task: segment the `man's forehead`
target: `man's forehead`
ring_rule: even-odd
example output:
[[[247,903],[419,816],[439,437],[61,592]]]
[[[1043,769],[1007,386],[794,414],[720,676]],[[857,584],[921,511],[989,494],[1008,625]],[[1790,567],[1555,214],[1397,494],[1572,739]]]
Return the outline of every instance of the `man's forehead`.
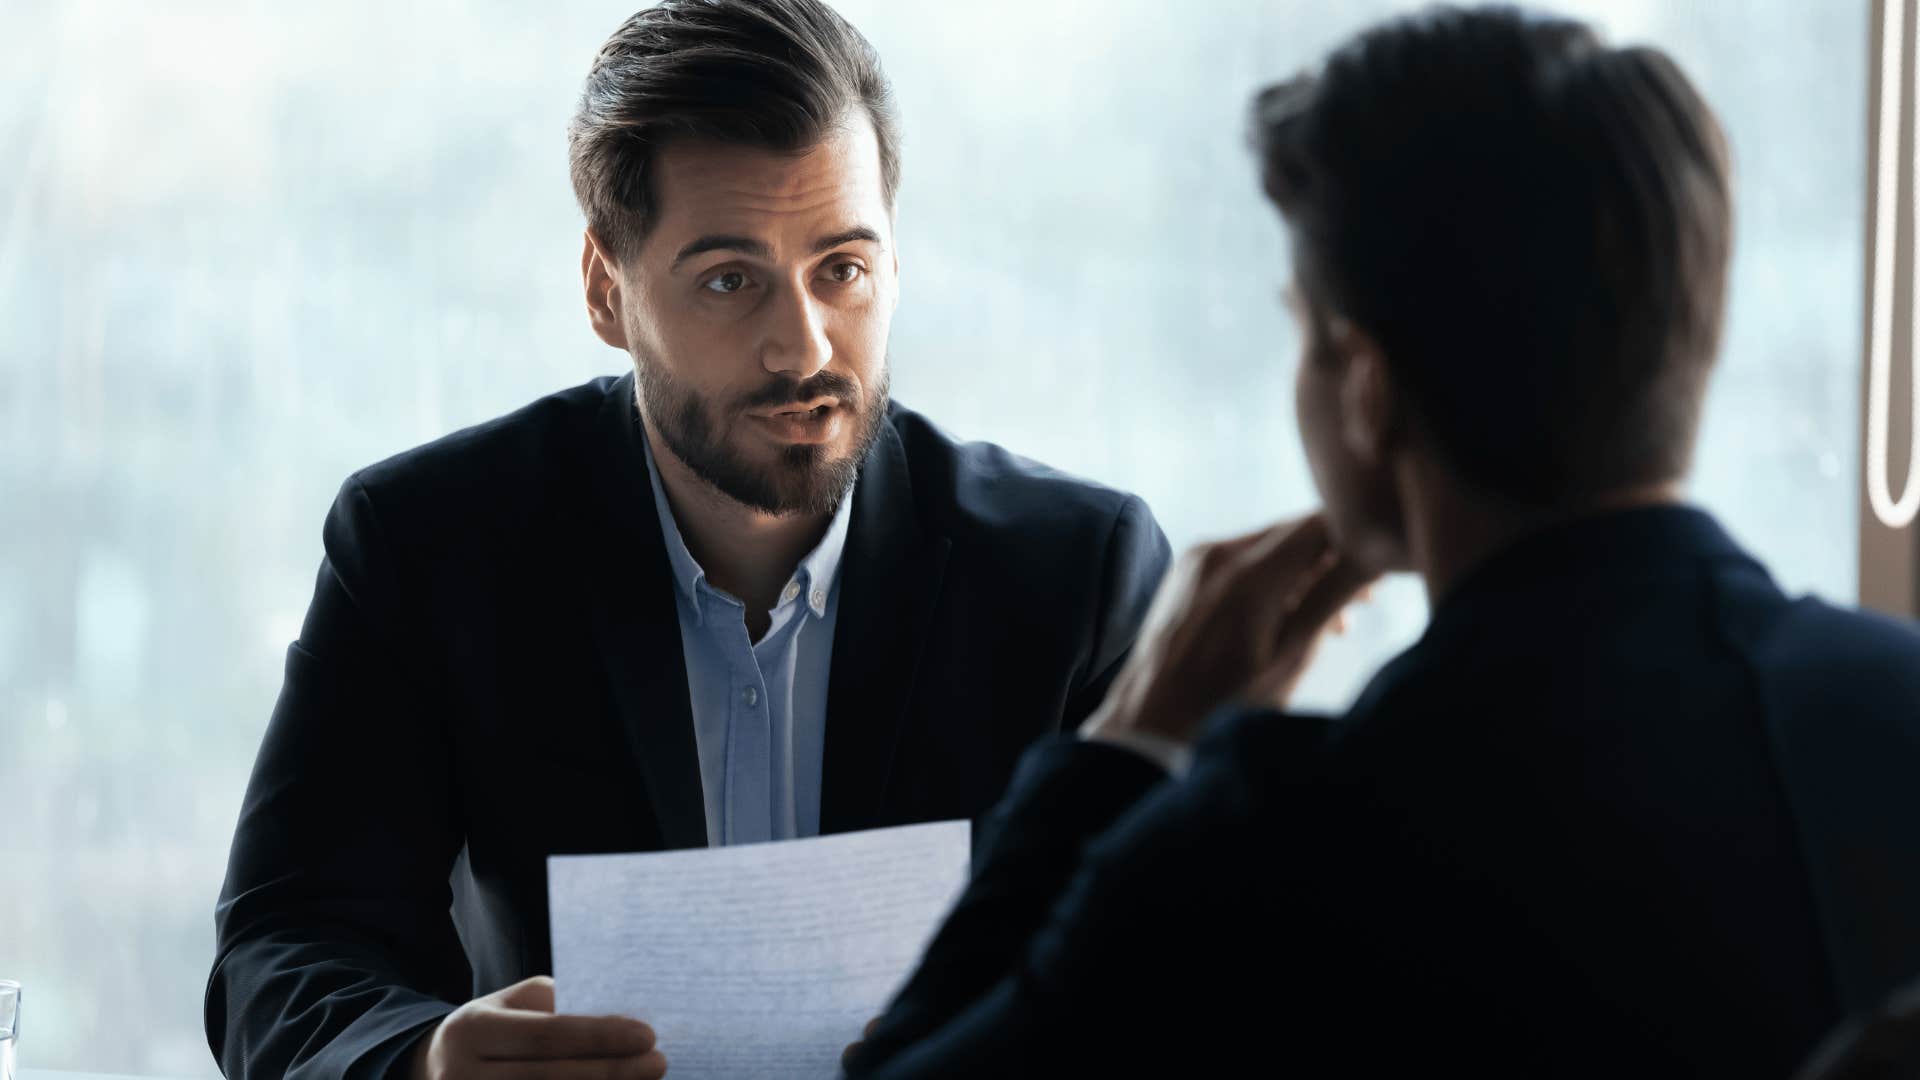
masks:
[[[657,233],[693,234],[756,227],[782,227],[785,220],[826,216],[884,217],[886,204],[878,144],[870,124],[863,121],[831,128],[819,143],[797,154],[702,139],[677,140],[662,147],[655,157],[656,177]]]

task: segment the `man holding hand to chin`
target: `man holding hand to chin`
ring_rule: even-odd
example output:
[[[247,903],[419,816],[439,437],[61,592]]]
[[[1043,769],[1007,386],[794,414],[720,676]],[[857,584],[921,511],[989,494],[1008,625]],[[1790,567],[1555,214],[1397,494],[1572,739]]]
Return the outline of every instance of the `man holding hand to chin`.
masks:
[[[1253,117],[1266,187],[1288,223],[1301,339],[1295,411],[1325,513],[1198,550],[1176,567],[1123,674],[1080,732],[1033,748],[981,840],[974,879],[903,992],[846,1061],[855,1078],[1270,1075],[1787,1076],[1848,1010],[1872,1007],[1920,965],[1920,634],[1912,625],[1783,595],[1762,566],[1680,493],[1720,332],[1732,223],[1728,150],[1713,114],[1672,61],[1652,48],[1612,48],[1579,22],[1499,9],[1439,9],[1372,28],[1333,54],[1321,72],[1264,91]],[[1371,575],[1411,569],[1425,582],[1433,614],[1421,641],[1389,663],[1338,722],[1283,711],[1319,634]]]

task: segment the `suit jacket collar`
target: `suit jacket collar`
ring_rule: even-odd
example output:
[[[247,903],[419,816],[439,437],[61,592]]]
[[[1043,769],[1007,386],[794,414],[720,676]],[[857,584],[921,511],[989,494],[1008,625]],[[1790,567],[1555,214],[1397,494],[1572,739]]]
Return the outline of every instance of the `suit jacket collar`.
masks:
[[[595,457],[603,510],[610,525],[612,558],[599,574],[600,586],[590,601],[594,635],[626,739],[637,765],[666,849],[707,845],[704,799],[671,571],[646,465],[642,430],[633,394],[631,372],[608,385],[589,452]]]
[[[1488,628],[1516,623],[1496,617],[1493,609],[1504,611],[1516,605],[1556,609],[1569,587],[1585,582],[1654,575],[1678,575],[1696,572],[1704,563],[1735,562],[1765,578],[1766,570],[1740,547],[1708,513],[1694,507],[1674,504],[1612,511],[1564,523],[1526,537],[1467,572],[1439,602],[1421,643],[1428,644],[1461,633],[1483,636]]]
[[[882,825],[882,808],[943,576],[951,541],[929,526],[915,498],[905,447],[892,423],[887,421],[864,463],[853,493],[838,570],[840,593],[829,683],[820,815],[822,834]],[[634,398],[634,377],[630,372],[607,385],[594,442],[603,508],[618,542],[592,603],[595,636],[616,707],[668,849],[706,845],[703,796],[670,562],[646,460],[644,437]]]
[[[889,417],[863,465],[853,495],[847,540],[841,563],[840,600],[832,656],[823,767],[820,824],[822,834],[868,828],[887,823],[882,812],[901,738],[910,725],[909,702],[922,661],[952,542],[932,528],[914,494],[906,448]]]

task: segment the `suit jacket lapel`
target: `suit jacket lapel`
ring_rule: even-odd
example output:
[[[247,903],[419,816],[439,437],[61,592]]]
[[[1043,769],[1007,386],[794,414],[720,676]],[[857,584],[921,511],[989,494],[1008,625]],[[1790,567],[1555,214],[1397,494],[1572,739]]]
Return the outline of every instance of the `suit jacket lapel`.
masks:
[[[599,417],[595,452],[602,470],[599,486],[616,538],[612,562],[600,576],[592,604],[595,637],[622,725],[643,778],[666,848],[704,847],[707,843],[704,799],[680,632],[665,548],[645,466],[631,373],[612,383]]]
[[[832,653],[822,775],[820,826],[823,834],[878,826],[898,742],[908,721],[907,705],[918,672],[930,620],[939,595],[951,541],[924,529],[912,492],[905,450],[895,429],[888,423],[871,452],[856,487],[841,575],[839,606]]]

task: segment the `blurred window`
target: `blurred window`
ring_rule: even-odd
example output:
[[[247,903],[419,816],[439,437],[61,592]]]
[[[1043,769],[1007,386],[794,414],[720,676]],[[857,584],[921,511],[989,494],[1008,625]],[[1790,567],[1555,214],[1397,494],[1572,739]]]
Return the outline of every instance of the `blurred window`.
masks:
[[[32,1002],[22,1055],[33,1067],[208,1075],[200,1011],[215,899],[242,790],[320,561],[320,523],[342,478],[374,460],[627,363],[589,333],[577,280],[581,223],[567,180],[564,129],[593,51],[631,9],[621,4],[446,3],[8,0],[0,8],[0,537],[0,976],[21,979]],[[896,83],[907,135],[899,230],[904,289],[892,343],[896,395],[949,428],[1145,495],[1176,544],[1245,528],[1314,503],[1291,417],[1295,337],[1277,299],[1287,274],[1279,221],[1260,195],[1243,135],[1248,96],[1398,4],[1255,0],[842,0],[842,9],[876,44]],[[1738,167],[1738,233],[1729,330],[1698,456],[1696,493],[1793,588],[1855,599],[1869,2],[1596,0],[1565,6],[1616,36],[1665,46],[1699,82],[1730,130]],[[1306,703],[1337,708],[1424,620],[1419,588],[1397,581],[1361,613],[1302,689]]]

